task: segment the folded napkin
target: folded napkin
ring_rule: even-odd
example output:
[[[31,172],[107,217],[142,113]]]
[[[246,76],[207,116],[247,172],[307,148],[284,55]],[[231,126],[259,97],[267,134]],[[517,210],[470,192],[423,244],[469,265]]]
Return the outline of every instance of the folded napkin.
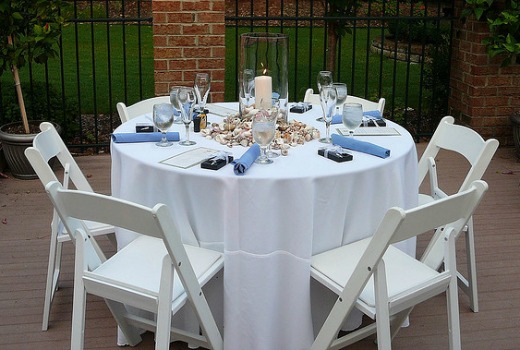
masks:
[[[157,142],[161,141],[163,135],[159,132],[152,132],[150,133],[113,133],[112,138],[113,142],[118,143],[129,143],[150,142]],[[168,141],[179,141],[179,132],[167,132],[166,135]]]
[[[236,175],[243,175],[249,168],[255,160],[259,157],[260,153],[260,146],[255,143],[238,159],[233,161],[234,167],[234,171]]]
[[[344,148],[377,156],[381,158],[386,158],[390,156],[390,150],[374,144],[367,142],[358,140],[351,137],[346,137],[336,134],[332,134],[331,138],[334,145],[338,145]]]
[[[364,111],[362,115],[371,119],[382,119],[382,116],[380,111],[378,110],[374,110],[370,111]],[[331,124],[341,124],[342,122],[342,116],[338,114],[333,116]]]

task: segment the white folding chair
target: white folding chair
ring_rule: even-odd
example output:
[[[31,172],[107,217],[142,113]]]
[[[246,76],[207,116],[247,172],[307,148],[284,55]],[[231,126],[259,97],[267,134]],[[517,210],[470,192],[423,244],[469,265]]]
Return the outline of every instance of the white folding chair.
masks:
[[[134,346],[142,340],[137,328],[155,332],[156,350],[168,349],[171,335],[177,340],[212,349],[223,349],[223,340],[201,288],[224,266],[223,253],[182,243],[181,234],[166,205],[158,204],[150,208],[117,198],[89,192],[65,189],[57,182],[52,182],[45,187],[66,228],[75,235],[76,247],[71,349],[83,349],[85,321],[86,299],[88,293],[104,298],[109,308],[130,345]],[[104,262],[95,251],[85,220],[101,222],[142,234]],[[188,300],[198,319],[202,334],[172,328],[171,318]],[[153,313],[151,318],[128,312],[126,306],[130,306]]]
[[[363,107],[363,111],[379,111],[383,116],[385,104],[385,98],[380,98],[378,102],[375,102],[358,97],[349,95],[347,97],[346,103],[360,103]],[[320,99],[319,94],[315,94],[312,88],[306,90],[304,98],[304,102],[320,105]]]
[[[446,293],[449,333],[449,349],[461,349],[456,269],[455,244],[456,237],[474,211],[488,187],[484,181],[480,180],[473,183],[467,190],[406,211],[396,207],[389,209],[372,238],[365,239],[313,256],[311,272],[313,278],[334,292],[339,296],[325,322],[319,332],[312,346],[311,350],[339,349],[377,332],[378,349],[391,349],[391,340],[395,336],[415,305],[442,293]],[[429,231],[438,227],[445,227],[442,233],[445,268],[441,273],[391,245]],[[346,318],[354,307],[377,321],[338,338],[338,334]]]
[[[475,131],[467,127],[454,124],[454,117],[446,116],[440,122],[435,132],[420,159],[418,165],[419,184],[424,182],[428,173],[430,184],[430,194],[419,194],[419,205],[447,196],[445,192],[438,185],[436,158],[441,149],[458,153],[464,157],[469,163],[470,167],[458,191],[466,190],[474,180],[481,179],[498,147],[499,143],[496,139],[490,139],[486,141]],[[471,309],[477,313],[479,309],[478,301],[477,278],[473,222],[471,217],[464,230],[466,241],[467,270],[467,279],[459,271],[459,287],[469,296]],[[440,268],[443,262],[441,236],[431,241],[427,249],[429,253],[426,263],[436,269]]]
[[[154,104],[165,103],[170,103],[170,96],[159,96],[140,101],[133,104],[129,106],[122,102],[118,102],[116,106],[121,122],[123,123],[138,116],[148,113],[152,113],[153,107]]]
[[[49,160],[56,158],[61,164],[64,170],[63,183],[63,187],[69,187],[69,181],[73,184],[76,189],[93,192],[92,188],[52,124],[47,122],[40,123],[41,132],[33,139],[33,146],[26,149],[25,154],[35,171],[44,186],[53,181],[59,181],[49,163]],[[42,330],[47,330],[49,321],[51,307],[55,292],[58,288],[58,283],[61,267],[62,244],[71,238],[64,228],[56,212],[54,210],[51,225],[51,231],[49,257],[43,315]],[[114,229],[112,226],[89,221],[87,224],[92,235],[107,235],[115,245]],[[96,248],[102,254],[100,249],[96,244]]]

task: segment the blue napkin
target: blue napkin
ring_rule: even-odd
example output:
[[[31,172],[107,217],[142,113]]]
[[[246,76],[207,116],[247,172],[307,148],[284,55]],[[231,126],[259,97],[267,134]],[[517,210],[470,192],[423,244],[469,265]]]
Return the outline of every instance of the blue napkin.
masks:
[[[238,159],[233,161],[234,167],[234,173],[237,175],[243,175],[249,168],[255,160],[259,157],[260,153],[260,146],[255,143]]]
[[[390,156],[390,150],[368,142],[358,140],[351,137],[344,137],[340,135],[336,134],[332,134],[331,137],[333,145],[338,145],[344,148],[373,155],[382,158],[386,158]]]
[[[382,119],[382,116],[380,111],[378,110],[374,110],[370,111],[367,111],[363,112],[363,116],[367,117],[371,119]],[[331,124],[341,124],[342,122],[342,116],[338,114],[337,114],[333,116]]]
[[[150,142],[159,142],[163,135],[159,132],[152,132],[150,133],[112,133],[112,141],[116,143],[129,143]],[[179,141],[179,132],[167,132],[166,135],[168,141]]]

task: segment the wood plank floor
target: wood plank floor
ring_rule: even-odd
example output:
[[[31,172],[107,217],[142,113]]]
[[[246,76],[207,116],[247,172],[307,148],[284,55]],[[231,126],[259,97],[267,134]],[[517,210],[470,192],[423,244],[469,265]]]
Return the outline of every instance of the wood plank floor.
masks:
[[[51,214],[51,206],[39,180],[19,180],[12,178],[0,178],[0,349],[69,349],[71,319],[73,249],[71,244],[65,244],[60,290],[56,294],[51,314],[49,331],[41,332],[41,323],[49,241],[49,226]],[[460,295],[460,307],[463,349],[520,349],[520,165],[511,148],[500,148],[495,156],[484,178],[491,186],[475,216],[476,244],[481,312],[477,313],[470,312],[466,295]],[[444,296],[439,296],[416,307],[411,316],[411,326],[402,330],[393,343],[394,349],[448,349],[446,306]],[[116,325],[103,301],[89,296],[87,315],[85,349],[118,349],[116,342]],[[96,191],[110,194],[110,155],[105,155],[77,157],[77,161]],[[438,164],[440,174],[445,170],[454,173],[464,174],[467,168],[462,160],[444,153]],[[452,191],[457,191],[459,176],[441,177],[441,185]],[[134,349],[154,349],[153,334],[146,333],[143,342]],[[353,345],[349,349],[376,349],[372,339],[367,339]],[[458,258],[460,267],[464,268],[465,254],[461,241]],[[104,249],[113,250],[108,239],[103,238],[100,243]],[[188,349],[183,343],[173,343],[169,349]],[[418,242],[418,251],[424,249],[425,239]],[[421,142],[418,146],[419,153],[425,148]]]

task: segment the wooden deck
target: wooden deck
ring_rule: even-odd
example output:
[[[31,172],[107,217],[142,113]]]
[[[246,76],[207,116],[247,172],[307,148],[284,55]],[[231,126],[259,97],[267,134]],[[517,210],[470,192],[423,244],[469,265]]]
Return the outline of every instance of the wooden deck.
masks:
[[[65,245],[63,262],[64,268],[61,278],[61,288],[56,294],[51,314],[49,331],[41,332],[41,323],[49,241],[49,226],[51,214],[51,206],[39,180],[19,180],[12,178],[0,179],[0,349],[69,349],[71,321],[73,249],[71,244]],[[477,313],[470,312],[466,295],[460,295],[460,307],[463,349],[520,349],[520,165],[511,148],[500,148],[495,156],[484,178],[491,186],[475,216],[476,244],[481,312]],[[447,349],[447,322],[444,296],[439,296],[415,308],[411,316],[411,326],[402,330],[393,343],[395,349]],[[103,301],[89,296],[85,349],[119,349],[116,344],[116,325]],[[110,193],[110,155],[77,157],[78,162],[97,192]],[[466,168],[462,160],[447,154],[442,156],[438,164],[440,175],[445,167],[452,172],[464,173]],[[153,334],[147,333],[142,343],[134,349],[154,349]],[[441,178],[441,185],[447,186],[452,191],[456,191],[459,178],[455,177]],[[349,349],[377,349],[371,338],[353,345]],[[173,343],[170,349],[188,349],[183,343]],[[458,259],[461,266],[465,260],[464,250],[460,249]],[[112,249],[107,239],[102,239],[100,243],[106,249]],[[424,248],[424,240],[420,240],[418,246],[419,251]],[[424,148],[424,144],[418,144],[419,153]]]

